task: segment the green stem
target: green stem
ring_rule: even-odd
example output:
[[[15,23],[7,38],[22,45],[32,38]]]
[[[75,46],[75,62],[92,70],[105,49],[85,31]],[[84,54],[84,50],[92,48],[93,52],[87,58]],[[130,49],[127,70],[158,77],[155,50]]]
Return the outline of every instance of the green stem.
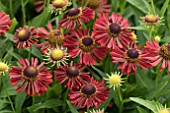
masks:
[[[119,99],[121,103],[121,106],[119,108],[119,113],[122,113],[123,109],[123,102],[122,95],[120,89],[120,87],[117,87],[117,91]]]
[[[84,4],[83,9],[86,7],[90,0],[86,0],[85,5]]]
[[[89,107],[87,107],[87,113],[89,113]]]
[[[26,17],[25,8],[24,1],[22,0],[21,1],[22,12],[23,18],[23,25],[27,24],[26,23]]]
[[[29,55],[28,59],[31,60],[31,56],[32,48],[32,44],[29,49],[31,49],[29,51]]]
[[[3,75],[2,78],[2,79],[5,91],[9,101],[10,101],[11,107],[13,111],[13,113],[17,113],[16,112],[15,110],[12,102],[7,89],[5,83],[6,80],[5,79]]]
[[[153,33],[152,35],[154,28],[154,26],[152,24],[149,34],[149,41],[152,41],[152,37]]]
[[[66,102],[68,95],[69,91],[68,87],[64,96],[64,101]],[[66,105],[65,105],[61,108],[63,108],[62,111],[65,111],[66,107]]]
[[[160,72],[156,72],[159,74],[156,76],[156,83],[158,83],[161,78],[163,74],[165,69],[164,69]],[[159,71],[159,69],[157,70]]]
[[[36,95],[32,96],[32,105],[36,104],[35,103],[35,96]]]
[[[11,17],[13,18],[13,9],[12,4],[12,0],[9,0],[10,10]]]

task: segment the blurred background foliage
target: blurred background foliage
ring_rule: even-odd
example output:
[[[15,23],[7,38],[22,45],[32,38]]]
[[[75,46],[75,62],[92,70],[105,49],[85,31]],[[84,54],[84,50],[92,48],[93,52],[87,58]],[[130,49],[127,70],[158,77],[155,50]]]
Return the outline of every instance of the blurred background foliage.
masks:
[[[126,81],[121,88],[121,96],[119,95],[117,89],[116,91],[110,90],[108,99],[105,103],[100,106],[101,109],[105,107],[107,113],[151,113],[151,111],[140,105],[132,101],[129,97],[139,97],[145,99],[158,101],[162,104],[170,107],[170,78],[169,74],[167,70],[160,72],[158,70],[159,66],[155,67],[155,68],[144,71],[138,68],[137,72],[133,75],[129,76],[124,76],[126,79]],[[14,47],[13,42],[13,35],[18,27],[21,27],[26,24],[26,25],[38,27],[45,27],[48,21],[52,22],[55,28],[58,24],[58,20],[62,18],[62,16],[54,15],[47,11],[45,7],[44,10],[39,13],[36,13],[34,5],[34,0],[0,0],[0,10],[9,14],[13,22],[10,31],[3,36],[0,36],[0,58],[3,59],[12,65],[18,65],[18,58],[27,58],[30,50],[28,49],[19,50]],[[17,112],[18,113],[77,113],[85,109],[76,109],[69,101],[68,95],[67,95],[69,91],[62,86],[58,84],[56,80],[50,85],[50,87],[46,93],[39,97],[37,96],[32,97],[26,96],[24,92],[22,93],[17,93],[14,86],[13,88],[9,83],[9,76],[6,76],[6,86],[12,99],[14,105]],[[115,12],[121,14],[128,19],[131,25],[131,29],[133,29],[137,35],[137,44],[141,45],[143,46],[149,36],[147,29],[140,25],[141,17],[148,14],[152,14],[153,8],[150,0],[107,0],[112,6],[111,12]],[[162,38],[160,44],[168,43],[170,38],[170,9],[169,0],[153,0],[155,10],[157,15],[160,15],[161,8],[164,6],[163,16],[164,18],[164,25],[160,26],[157,32],[153,34],[153,37],[158,35]],[[106,75],[106,73],[117,71],[117,65],[112,63],[109,55],[109,53],[102,63],[97,64],[97,66],[90,66],[86,68],[86,71],[90,71],[91,75],[97,80],[103,79]],[[2,79],[0,79],[0,113],[12,113],[11,107],[4,90],[4,86],[2,83]],[[31,55],[38,58],[42,61],[43,59],[41,52],[33,46],[33,51],[32,49]],[[94,22],[91,22],[82,26],[85,28],[92,27]],[[44,0],[45,4],[47,6],[50,0]],[[73,0],[73,6],[76,6],[77,0]]]

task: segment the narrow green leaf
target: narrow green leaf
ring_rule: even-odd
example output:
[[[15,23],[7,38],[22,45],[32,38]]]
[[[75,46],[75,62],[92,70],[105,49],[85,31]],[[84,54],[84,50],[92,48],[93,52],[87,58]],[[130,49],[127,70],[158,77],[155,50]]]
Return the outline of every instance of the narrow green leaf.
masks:
[[[45,8],[42,13],[34,18],[32,20],[31,25],[37,27],[41,26],[45,26],[48,21],[50,17],[50,12],[48,12]]]
[[[13,33],[15,29],[18,24],[17,20],[15,19],[17,18],[13,18],[12,21],[12,25],[10,27],[10,31],[8,32]]]
[[[5,82],[6,80],[5,84],[6,82],[5,86],[8,91],[8,93],[11,97],[11,95],[16,95],[17,94],[16,87],[18,86],[11,86],[10,81],[10,77],[9,76],[5,76]],[[6,93],[4,89],[4,85],[0,90],[0,98],[7,97]]]
[[[39,104],[35,104],[29,107],[27,107],[27,108],[29,112],[30,113],[37,113],[37,111],[35,111],[36,108],[42,105],[40,104],[42,103],[37,103]]]
[[[113,95],[113,90],[110,90],[109,93],[108,99],[104,102],[106,103],[102,103],[99,108],[100,109],[106,109],[108,105],[111,101],[113,99],[114,93]]]
[[[154,112],[157,112],[157,107],[159,106],[163,106],[158,102],[146,100],[136,97],[130,97],[131,100],[141,105],[142,105],[151,110]]]
[[[136,26],[134,27],[130,27],[127,29],[136,30],[147,31],[147,28],[143,26]]]
[[[35,109],[35,111],[39,110],[40,109],[52,108],[56,106],[62,106],[64,104],[63,101],[56,99],[49,99],[51,100],[46,100],[43,104]]]
[[[0,111],[0,113],[14,113],[12,111],[8,110],[4,110]]]
[[[5,5],[4,6],[0,0],[0,11],[1,11],[5,12],[7,8]]]
[[[12,51],[8,50],[9,55],[10,54],[17,59],[22,58],[21,56],[17,54]]]
[[[10,102],[5,99],[1,99],[0,102],[0,110],[1,110],[9,104]]]
[[[98,75],[99,73],[102,77],[106,77],[106,74],[97,68],[93,66],[91,66],[94,70],[98,72]]]
[[[69,107],[71,112],[74,113],[79,113],[75,107],[74,108],[74,104],[73,106],[67,99],[67,103]]]
[[[132,5],[143,13],[146,14],[148,13],[148,11],[145,5],[142,5],[145,3],[141,0],[127,0],[128,3]]]
[[[137,111],[138,109],[139,113],[147,113],[144,109],[138,106],[137,107]]]
[[[159,15],[160,17],[164,16],[166,10],[169,4],[169,0],[166,0],[164,3],[163,8],[162,6],[160,13],[159,11]]]
[[[163,82],[159,84],[158,84],[152,88],[154,89],[150,91],[146,96],[146,98],[151,99],[152,99],[156,96],[161,92],[162,92],[162,91],[165,87],[166,85],[167,87],[168,82]]]
[[[143,0],[144,3],[147,8],[149,13],[152,13],[151,5],[148,3],[148,0]]]
[[[15,100],[15,108],[17,113],[22,113],[21,110],[26,97],[26,96],[25,92],[24,92],[17,94]]]

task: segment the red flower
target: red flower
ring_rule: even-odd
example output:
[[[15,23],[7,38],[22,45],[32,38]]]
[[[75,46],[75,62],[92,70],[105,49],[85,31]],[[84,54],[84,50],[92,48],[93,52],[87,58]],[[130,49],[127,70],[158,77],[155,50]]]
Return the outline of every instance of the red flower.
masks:
[[[132,35],[132,31],[128,30],[128,27],[130,27],[130,24],[128,23],[128,19],[123,18],[120,14],[111,13],[113,14],[109,18],[107,14],[103,14],[105,15],[99,17],[95,22],[93,29],[93,35],[97,42],[101,44],[102,46],[106,46],[113,49],[117,46],[120,48],[123,48],[123,45],[127,45],[128,43],[132,41],[133,40],[129,37]]]
[[[69,95],[70,99],[70,102],[76,106],[77,107],[84,108],[85,106],[90,107],[94,105],[95,107],[99,107],[102,102],[106,102],[105,101],[108,97],[108,89],[104,88],[104,82],[103,80],[99,82],[98,82],[92,78],[91,78],[90,82],[83,85],[80,89],[76,90],[71,90]]]
[[[162,45],[160,48],[159,44],[154,40],[151,42],[147,41],[144,50],[149,53],[152,57],[153,58],[148,59],[152,62],[150,64],[153,66],[157,66],[159,62],[160,63],[161,62],[162,64],[160,68],[160,72],[161,71],[165,68],[168,67],[168,71],[170,72],[170,43]]]
[[[23,92],[21,91],[26,90],[26,94],[33,96],[35,94],[39,95],[44,92],[47,91],[48,85],[48,84],[52,83],[52,76],[48,70],[48,67],[40,68],[45,64],[43,63],[39,64],[41,65],[37,65],[38,63],[38,59],[36,58],[32,58],[31,61],[31,65],[30,62],[24,59],[19,59],[19,64],[23,67],[21,68],[14,66],[12,66],[12,70],[10,70],[9,74],[10,78],[10,82],[12,86],[18,84],[18,86],[16,90],[19,92]]]
[[[103,58],[106,57],[107,52],[107,48],[105,47],[101,47],[103,46],[98,45],[93,37],[94,36],[89,36],[89,30],[77,29],[79,30],[75,31],[70,32],[74,35],[70,36],[72,34],[68,34],[65,39],[64,42],[64,46],[68,47],[70,57],[73,58],[74,58],[80,54],[80,58],[79,61],[81,64],[90,65],[95,65],[96,63],[95,58],[99,60],[100,61],[102,61]]]
[[[81,7],[79,8],[72,8],[66,13],[68,14],[65,14],[63,19],[59,21],[60,27],[67,28],[65,29],[73,30],[76,26],[76,22],[78,26],[79,29],[82,25],[81,21],[88,22],[92,19],[94,18],[94,12],[93,10],[89,8],[85,8],[83,11]]]
[[[110,12],[111,6],[110,4],[107,4],[107,0],[92,0],[88,1],[88,2],[87,6],[97,11],[98,16],[103,16],[101,15],[105,13],[108,14]]]
[[[72,62],[70,65],[63,66],[59,66],[61,67],[55,69],[54,74],[56,79],[59,80],[60,84],[64,83],[65,81],[66,83],[65,87],[68,87],[70,89],[76,88],[80,88],[83,84],[83,83],[87,82],[90,78],[89,74],[91,73],[87,72],[82,72],[82,70],[84,70],[86,66],[80,65],[81,64],[76,64]]]
[[[20,49],[25,47],[29,47],[33,44],[37,42],[39,40],[35,39],[35,38],[37,34],[35,29],[33,28],[35,27],[30,27],[30,28],[27,26],[22,27],[24,28],[20,28],[16,30],[14,37],[14,42],[18,49],[19,48]]]
[[[9,17],[10,16],[3,12],[0,12],[0,34],[3,34],[10,29],[9,27],[12,23],[12,22]]]
[[[45,41],[43,43],[39,44],[36,45],[36,47],[41,49],[42,53],[46,54],[45,53],[49,50],[48,49],[52,47],[56,47],[56,45],[61,46],[63,42],[64,38],[64,36],[60,31],[59,29],[53,29],[52,26],[51,22],[48,22],[47,26],[48,30],[48,31],[44,28],[42,27],[38,28],[38,34],[37,34],[40,39],[45,39]]]
[[[121,63],[119,67],[118,65],[118,69],[121,69],[124,74],[132,74],[130,73],[134,74],[135,73],[137,68],[136,66],[137,64],[144,70],[151,67],[150,63],[148,62],[148,58],[151,58],[151,56],[147,55],[149,54],[142,50],[140,50],[140,47],[134,47],[136,46],[132,43],[131,42],[130,47],[119,49],[121,48],[115,47],[116,48],[111,51],[111,56],[114,63],[119,63],[117,62]]]

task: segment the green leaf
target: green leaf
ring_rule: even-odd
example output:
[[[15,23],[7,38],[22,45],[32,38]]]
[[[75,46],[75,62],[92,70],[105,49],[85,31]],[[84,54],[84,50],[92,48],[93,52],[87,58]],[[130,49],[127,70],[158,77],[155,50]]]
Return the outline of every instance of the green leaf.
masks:
[[[143,26],[136,26],[134,27],[129,27],[128,29],[134,30],[147,31],[147,28]]]
[[[121,90],[118,86],[117,89],[116,87],[114,91],[113,89],[113,96],[114,94],[113,98],[115,103],[119,109],[120,110],[122,110],[123,105],[123,101],[121,91],[119,90]]]
[[[8,89],[8,94],[11,95],[16,95],[17,94],[16,87],[18,86],[11,86],[10,81],[10,77],[9,76],[5,76],[5,82],[6,80],[5,84],[6,82],[5,86],[3,84],[3,86],[0,90],[0,98],[5,97],[7,97],[6,92],[4,88],[5,87],[6,87],[7,91]]]
[[[144,109],[138,106],[137,107],[137,111],[138,109],[139,113],[147,113]]]
[[[41,103],[35,104],[29,107],[27,107],[28,110],[30,113],[37,113],[35,110],[35,109],[41,105]],[[38,112],[38,113],[40,113]]]
[[[146,6],[144,5],[142,4],[144,4],[143,0],[127,0],[128,3],[132,5],[143,13],[146,14],[148,13],[148,10]]]
[[[61,106],[65,103],[63,101],[56,99],[49,99],[51,100],[47,100],[43,103],[42,104],[42,105],[36,108],[35,111],[39,110],[39,109],[52,108],[56,106]]]
[[[0,0],[0,11],[1,11],[5,12],[7,8],[5,5],[4,6]]]
[[[0,113],[14,113],[12,111],[8,110],[4,110],[0,111]]]
[[[154,112],[157,112],[157,107],[162,106],[159,102],[152,101],[146,100],[136,97],[130,97],[131,100],[141,105],[142,105],[151,110]]]
[[[74,113],[79,113],[75,107],[74,108],[74,104],[73,106],[67,99],[67,103],[69,107],[71,112]]]
[[[148,0],[143,0],[144,3],[147,8],[149,13],[152,13],[153,12],[151,6],[148,2]]]
[[[152,99],[157,96],[161,91],[162,93],[162,91],[165,87],[166,85],[167,87],[168,82],[167,80],[167,82],[163,82],[154,86],[152,90],[150,90],[150,92],[145,96],[147,97],[145,98]]]
[[[26,97],[26,96],[25,92],[24,92],[17,94],[15,100],[15,108],[17,113],[22,113],[21,110]]]
[[[10,54],[17,59],[22,58],[21,56],[17,54],[12,51],[8,50],[9,55]]]
[[[43,59],[42,54],[35,46],[36,45],[32,45],[32,49],[31,53],[35,56],[40,59]],[[30,49],[28,48],[25,49],[29,52],[30,52]]]
[[[45,26],[48,21],[50,17],[50,12],[47,12],[47,10],[45,8],[42,13],[34,18],[32,20],[31,25],[37,27],[41,26]]]
[[[9,102],[5,99],[0,99],[0,110],[7,106],[10,102]]]
[[[160,13],[159,11],[159,15],[160,17],[164,16],[166,10],[169,4],[169,0],[166,0],[164,3],[163,8],[162,6]]]
[[[111,101],[112,100],[114,95],[113,94],[113,90],[110,90],[109,93],[108,98],[105,102],[100,105],[99,109],[106,109],[108,105]]]
[[[12,21],[12,25],[10,27],[10,31],[8,32],[13,33],[15,29],[18,24],[17,20],[15,19],[17,18],[13,18]]]
[[[94,70],[98,72],[98,75],[99,73],[102,77],[106,77],[106,74],[97,68],[93,66],[91,66]]]

